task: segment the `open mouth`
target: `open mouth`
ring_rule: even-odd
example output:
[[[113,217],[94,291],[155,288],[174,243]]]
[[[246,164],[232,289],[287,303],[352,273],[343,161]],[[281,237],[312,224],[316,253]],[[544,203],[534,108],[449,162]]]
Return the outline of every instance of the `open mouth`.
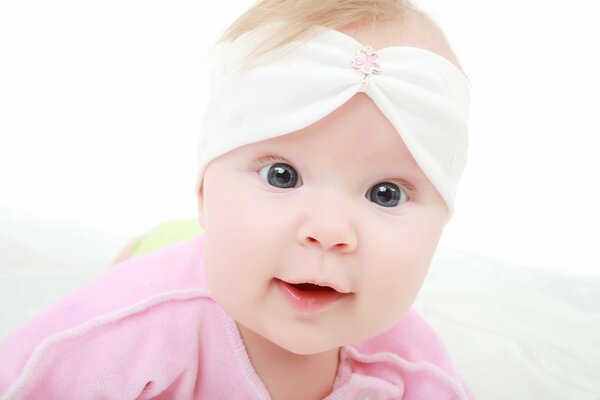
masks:
[[[275,279],[277,286],[283,298],[289,306],[298,311],[305,313],[312,313],[318,311],[348,295],[348,293],[341,293],[328,286],[322,286],[310,283],[299,283],[293,284],[277,279]]]
[[[302,291],[335,291],[336,290],[328,286],[320,286],[315,284],[307,283],[302,283],[298,284],[289,284],[292,286]]]

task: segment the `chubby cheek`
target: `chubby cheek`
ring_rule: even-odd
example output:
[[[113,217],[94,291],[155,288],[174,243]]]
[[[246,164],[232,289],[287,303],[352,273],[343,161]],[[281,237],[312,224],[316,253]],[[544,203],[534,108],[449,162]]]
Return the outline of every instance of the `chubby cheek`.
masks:
[[[426,276],[431,260],[439,239],[443,225],[435,221],[431,221],[427,219],[401,229],[391,229],[388,234],[379,236],[379,240],[372,242],[368,247],[370,252],[366,257],[369,261],[361,285],[366,294],[371,294],[363,312],[369,312],[374,324],[386,328],[392,325],[405,313],[415,300]]]
[[[275,218],[276,213],[261,199],[247,194],[252,192],[236,186],[221,185],[218,189],[214,186],[212,192],[205,199],[205,216],[206,224],[204,257],[206,276],[209,287],[217,302],[232,315],[236,314],[233,308],[240,309],[246,307],[252,310],[252,305],[266,294],[266,289],[277,272],[277,268],[281,263],[282,251],[284,238],[278,225],[287,223],[279,218]],[[243,192],[247,193],[242,199],[239,194]]]

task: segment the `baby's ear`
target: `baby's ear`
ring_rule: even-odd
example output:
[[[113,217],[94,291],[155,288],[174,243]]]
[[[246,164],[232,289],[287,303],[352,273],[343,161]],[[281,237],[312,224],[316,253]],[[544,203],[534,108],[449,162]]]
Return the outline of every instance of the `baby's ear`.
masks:
[[[204,228],[204,199],[203,188],[203,184],[201,184],[200,188],[197,194],[197,208],[198,212],[197,217],[200,227]]]

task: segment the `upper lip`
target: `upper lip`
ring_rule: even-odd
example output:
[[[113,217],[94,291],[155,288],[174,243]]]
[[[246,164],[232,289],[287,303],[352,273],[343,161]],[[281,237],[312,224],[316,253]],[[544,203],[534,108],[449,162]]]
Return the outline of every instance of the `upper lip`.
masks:
[[[330,287],[334,289],[336,291],[343,294],[347,294],[351,292],[348,291],[336,284],[325,281],[320,281],[312,279],[296,279],[298,280],[283,281],[292,285],[297,284],[301,284],[305,283],[312,284],[324,287]]]

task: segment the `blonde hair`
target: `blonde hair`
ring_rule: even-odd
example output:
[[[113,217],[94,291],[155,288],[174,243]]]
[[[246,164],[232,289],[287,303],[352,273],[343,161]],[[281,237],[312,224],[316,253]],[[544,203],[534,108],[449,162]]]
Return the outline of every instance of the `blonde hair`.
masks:
[[[419,10],[408,0],[261,0],[256,3],[235,20],[224,32],[214,46],[233,41],[245,33],[271,22],[285,22],[275,34],[265,41],[257,43],[249,52],[243,62],[242,69],[270,51],[284,46],[296,40],[306,39],[311,30],[316,26],[322,26],[334,29],[352,25],[366,25],[381,21],[399,20],[403,24],[409,12],[416,12],[428,19],[432,20],[427,14]]]

